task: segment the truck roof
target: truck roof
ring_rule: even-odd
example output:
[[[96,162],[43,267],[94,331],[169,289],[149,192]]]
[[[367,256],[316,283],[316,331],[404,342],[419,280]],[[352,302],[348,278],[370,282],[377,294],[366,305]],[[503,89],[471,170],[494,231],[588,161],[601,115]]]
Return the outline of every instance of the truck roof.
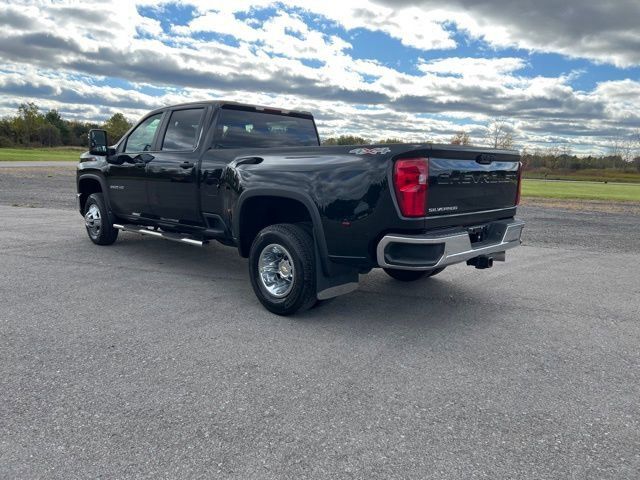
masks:
[[[222,100],[206,100],[202,101],[196,101],[164,106],[152,111],[155,112],[171,108],[187,106],[195,106],[212,105],[216,107],[232,106],[260,111],[267,111],[276,112],[284,114],[292,114],[312,117],[311,112],[305,111],[280,108],[276,107],[259,105]]]

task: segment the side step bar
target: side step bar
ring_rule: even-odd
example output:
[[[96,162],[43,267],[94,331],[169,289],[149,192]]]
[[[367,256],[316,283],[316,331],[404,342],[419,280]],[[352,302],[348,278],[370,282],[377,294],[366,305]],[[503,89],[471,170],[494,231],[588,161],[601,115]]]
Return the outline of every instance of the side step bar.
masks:
[[[122,231],[130,232],[162,238],[168,240],[202,247],[208,242],[206,241],[195,239],[180,233],[162,232],[154,230],[138,225],[128,224],[124,225],[118,224],[113,224],[113,227]]]

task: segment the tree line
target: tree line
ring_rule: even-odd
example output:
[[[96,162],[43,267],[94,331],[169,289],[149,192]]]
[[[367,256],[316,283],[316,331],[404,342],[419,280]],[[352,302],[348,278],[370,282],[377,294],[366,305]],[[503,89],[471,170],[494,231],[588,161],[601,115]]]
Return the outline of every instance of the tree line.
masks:
[[[531,151],[526,149],[521,152],[521,157],[525,170],[553,171],[560,170],[575,171],[591,169],[601,170],[610,169],[625,172],[640,172],[640,156],[629,160],[625,160],[619,155],[599,155],[577,156],[572,154],[562,153],[561,149],[552,147],[547,149],[538,149]]]
[[[95,128],[103,128],[108,132],[109,138],[115,141],[120,138],[133,125],[121,112],[113,115],[103,124],[64,119],[55,108],[44,112],[33,102],[19,104],[16,115],[0,118],[0,147],[47,147],[70,146],[86,146],[88,130]]]

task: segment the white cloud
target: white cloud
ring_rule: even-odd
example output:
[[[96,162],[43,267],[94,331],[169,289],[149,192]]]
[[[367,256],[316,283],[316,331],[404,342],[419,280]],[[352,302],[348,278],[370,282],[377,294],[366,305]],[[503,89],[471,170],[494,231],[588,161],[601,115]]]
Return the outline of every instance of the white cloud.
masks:
[[[426,61],[421,59],[417,67],[425,73],[446,74],[458,75],[468,77],[487,76],[494,77],[514,72],[525,67],[526,63],[523,59],[511,57],[501,58],[470,58],[450,57]]]
[[[454,48],[456,44],[450,31],[443,24],[450,20],[443,11],[436,9],[427,10],[420,8],[411,8],[398,9],[393,6],[385,6],[366,0],[287,0],[286,5],[322,16],[350,31],[358,28],[383,32],[399,40],[404,45],[425,50]],[[282,2],[275,0],[236,0],[225,3],[215,3],[205,0],[186,0],[186,3],[195,6],[205,19],[213,12],[218,12],[230,19],[229,15],[238,12],[247,12],[254,8],[278,7]],[[207,31],[207,23],[202,24],[195,18],[194,25]],[[158,6],[158,1],[140,0],[145,4]]]
[[[248,42],[253,42],[260,39],[260,32],[248,23],[237,19],[231,11],[212,11],[194,18],[188,25],[178,25],[172,27],[172,32],[181,35],[189,35],[194,33],[211,32],[227,35],[242,39]]]
[[[473,37],[482,39],[495,48],[516,47],[532,51],[557,53],[573,57],[590,59],[602,63],[608,63],[623,67],[640,65],[640,30],[637,23],[640,18],[640,2],[636,0],[594,1],[574,0],[538,0],[534,2],[527,0],[449,0],[446,4],[446,17]],[[375,0],[399,11],[416,8],[428,11],[443,8],[443,2],[436,0]]]

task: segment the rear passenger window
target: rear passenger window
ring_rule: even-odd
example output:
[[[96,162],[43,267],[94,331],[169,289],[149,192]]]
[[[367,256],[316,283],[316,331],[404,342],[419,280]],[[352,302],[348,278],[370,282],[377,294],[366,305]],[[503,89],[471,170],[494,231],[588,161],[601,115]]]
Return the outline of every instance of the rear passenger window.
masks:
[[[197,109],[178,110],[172,112],[162,145],[161,150],[166,151],[189,151],[194,149],[197,142],[197,138],[204,110],[202,107]]]

